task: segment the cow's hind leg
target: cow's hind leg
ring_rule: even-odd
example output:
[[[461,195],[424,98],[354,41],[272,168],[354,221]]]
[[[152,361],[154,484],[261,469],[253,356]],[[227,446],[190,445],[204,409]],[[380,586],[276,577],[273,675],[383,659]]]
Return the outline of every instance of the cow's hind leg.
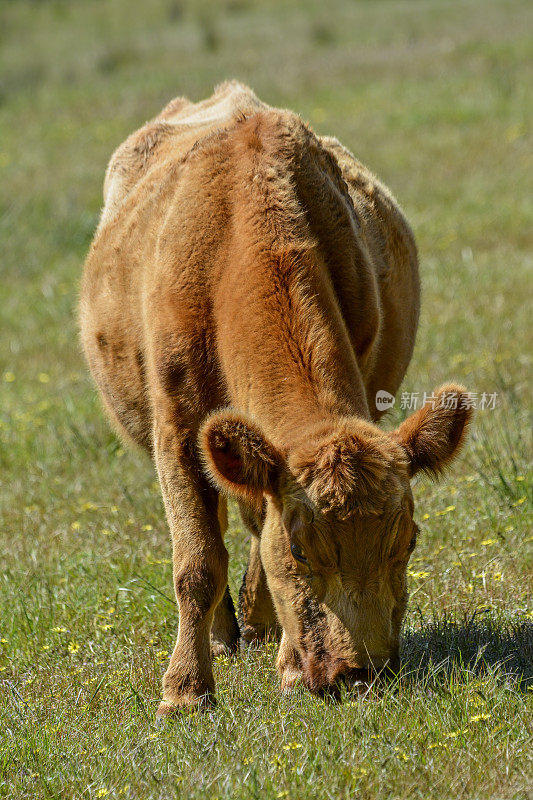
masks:
[[[172,539],[174,587],[179,608],[179,624],[177,641],[163,680],[163,699],[158,710],[158,717],[167,716],[175,710],[208,705],[214,700],[215,685],[213,676],[210,634],[216,608],[222,599],[227,586],[228,556],[222,537],[218,516],[218,496],[202,475],[195,453],[196,432],[178,426],[173,406],[159,399],[154,410],[154,453]]]
[[[215,611],[214,619],[211,634],[211,644],[213,656],[228,655],[234,654],[238,649],[240,637],[240,632],[236,617],[235,608],[228,585],[226,587],[224,594]]]
[[[268,587],[265,573],[260,556],[260,541],[258,535],[252,535],[250,552],[248,564],[239,593],[239,622],[243,646],[260,643],[270,636],[276,638],[280,631],[271,595]]]
[[[237,651],[240,637],[240,633],[236,618],[235,609],[229,588],[227,585],[224,594],[216,609],[211,634],[211,643],[213,656],[233,654]],[[218,505],[218,517],[222,538],[224,539],[228,524],[227,507],[227,499],[221,496]]]

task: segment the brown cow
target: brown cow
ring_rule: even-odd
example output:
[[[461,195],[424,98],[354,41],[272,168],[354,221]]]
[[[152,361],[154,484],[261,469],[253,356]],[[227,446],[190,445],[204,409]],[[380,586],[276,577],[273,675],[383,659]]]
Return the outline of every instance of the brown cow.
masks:
[[[112,157],[105,180],[105,208],[86,263],[80,305],[81,333],[86,356],[108,412],[120,431],[149,450],[155,459],[172,537],[175,592],[179,607],[179,633],[166,675],[159,715],[213,700],[212,651],[235,650],[240,637],[227,584],[226,493],[236,498],[252,537],[250,560],[240,597],[241,630],[245,642],[262,637],[279,623],[283,632],[277,663],[283,689],[301,680],[313,692],[333,691],[339,677],[352,681],[368,671],[397,665],[400,628],[407,601],[406,566],[417,541],[409,479],[420,469],[436,473],[458,452],[470,414],[461,386],[449,385],[391,434],[375,425],[382,413],[373,402],[378,389],[396,394],[411,358],[419,312],[419,283],[416,248],[411,230],[391,193],[335,139],[318,137],[294,113],[266,106],[245,86],[229,82],[200,104],[177,98],[156,118],[126,140]]]

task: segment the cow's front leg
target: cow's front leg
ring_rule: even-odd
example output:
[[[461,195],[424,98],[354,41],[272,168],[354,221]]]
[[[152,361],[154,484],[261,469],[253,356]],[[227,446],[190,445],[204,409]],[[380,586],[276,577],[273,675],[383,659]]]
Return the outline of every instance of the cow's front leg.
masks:
[[[174,417],[160,412],[154,419],[154,453],[172,539],[174,587],[179,609],[179,624],[177,641],[163,680],[163,698],[157,713],[158,717],[167,716],[177,709],[186,709],[208,705],[214,701],[215,686],[213,677],[210,634],[216,607],[223,597],[227,585],[228,555],[223,542],[218,516],[218,496],[204,478],[197,462],[194,431],[178,429]]]

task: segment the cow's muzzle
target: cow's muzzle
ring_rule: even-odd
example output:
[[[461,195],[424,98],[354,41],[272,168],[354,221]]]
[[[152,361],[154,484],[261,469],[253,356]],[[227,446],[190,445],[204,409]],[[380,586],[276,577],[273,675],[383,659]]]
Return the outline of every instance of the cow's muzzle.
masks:
[[[361,694],[365,694],[373,687],[382,687],[397,673],[399,666],[396,659],[392,661],[385,659],[376,660],[371,666],[364,667],[356,666],[344,659],[334,659],[327,656],[319,659],[313,655],[302,658],[302,671],[304,684],[314,694],[321,696],[328,696],[334,699],[339,699],[342,685]]]

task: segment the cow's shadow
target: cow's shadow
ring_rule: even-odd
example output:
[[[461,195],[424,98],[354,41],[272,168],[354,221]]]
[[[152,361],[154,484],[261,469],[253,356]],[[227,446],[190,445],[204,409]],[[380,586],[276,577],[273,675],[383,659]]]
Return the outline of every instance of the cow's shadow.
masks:
[[[466,675],[481,676],[492,672],[498,681],[510,681],[519,691],[526,691],[533,683],[533,623],[523,620],[500,625],[490,619],[482,620],[474,616],[461,622],[444,619],[425,624],[418,630],[408,630],[404,633],[401,646],[402,680],[410,684],[442,686],[443,677]]]

